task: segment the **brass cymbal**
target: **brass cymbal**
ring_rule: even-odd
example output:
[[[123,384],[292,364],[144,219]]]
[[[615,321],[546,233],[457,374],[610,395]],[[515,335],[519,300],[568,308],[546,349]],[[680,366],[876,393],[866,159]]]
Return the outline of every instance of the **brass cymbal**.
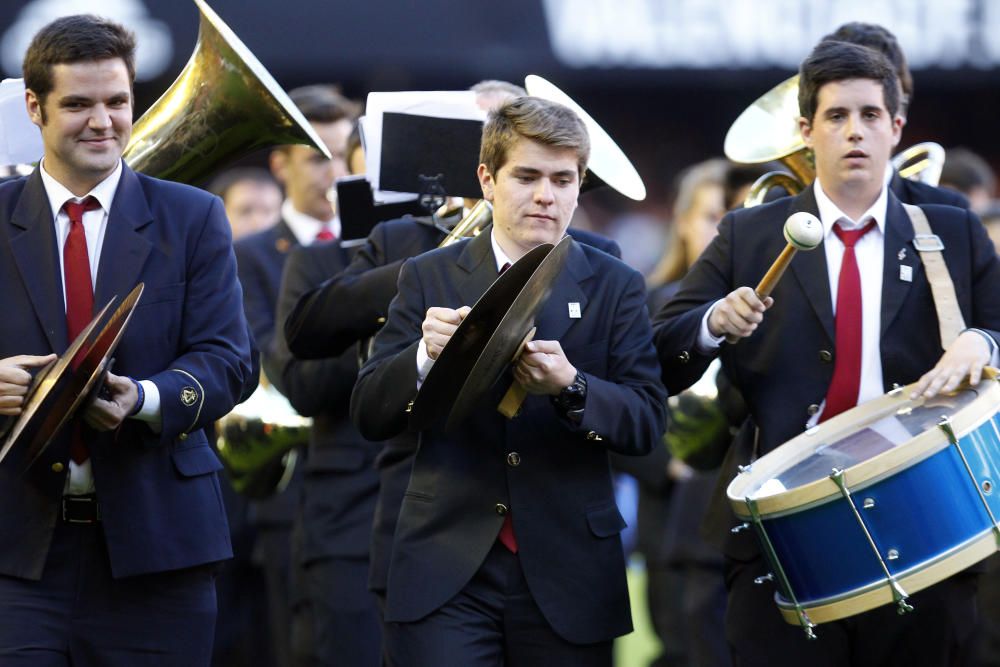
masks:
[[[26,470],[41,455],[60,431],[99,386],[145,286],[140,282],[112,313],[107,315],[115,299],[110,300],[57,360],[37,374],[28,393],[23,410],[6,435],[0,454],[0,462],[14,451]],[[77,359],[75,370],[72,362]]]
[[[509,365],[522,341],[534,325],[535,317],[551,292],[552,285],[564,266],[573,240],[566,235],[557,245],[544,244],[535,248],[504,272],[482,296],[459,326],[431,368],[418,393],[410,412],[409,424],[412,430],[424,430],[447,415],[445,430],[451,430],[465,419],[495,384]]]

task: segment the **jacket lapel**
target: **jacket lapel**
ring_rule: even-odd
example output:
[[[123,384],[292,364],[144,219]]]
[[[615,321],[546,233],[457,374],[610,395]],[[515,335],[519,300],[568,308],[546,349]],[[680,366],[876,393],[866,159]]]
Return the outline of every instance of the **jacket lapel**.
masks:
[[[883,336],[896,316],[911,287],[915,281],[922,279],[923,267],[916,251],[910,246],[914,236],[912,225],[906,212],[899,200],[890,192],[885,225],[884,256],[880,331]],[[911,267],[910,281],[901,279],[899,267],[905,265]]]
[[[829,283],[829,276],[825,254],[824,245],[822,244],[811,251],[797,253],[791,264],[792,272],[805,294],[808,302],[819,319],[830,340],[834,341],[834,320]],[[793,200],[788,215],[801,211],[807,212],[820,217],[813,192],[814,183]]]
[[[490,239],[491,228],[487,227],[479,234],[467,242],[456,262],[460,272],[464,274],[458,282],[457,289],[462,301],[462,305],[473,306],[498,277],[498,273]]]
[[[11,218],[10,242],[11,250],[36,314],[43,328],[51,348],[54,352],[62,353],[68,345],[67,338],[65,307],[53,216],[39,172],[37,168],[27,181]]]
[[[94,305],[95,309],[103,308],[113,297],[124,298],[138,283],[141,270],[152,248],[152,243],[139,231],[154,220],[136,173],[124,165],[121,180],[114,198],[107,225],[98,271]]]
[[[555,279],[551,292],[536,318],[537,333],[535,337],[544,340],[561,340],[568,329],[586,315],[587,296],[579,284],[594,275],[593,269],[579,243],[574,240],[571,244],[565,266]],[[580,317],[570,317],[570,304],[578,304]]]

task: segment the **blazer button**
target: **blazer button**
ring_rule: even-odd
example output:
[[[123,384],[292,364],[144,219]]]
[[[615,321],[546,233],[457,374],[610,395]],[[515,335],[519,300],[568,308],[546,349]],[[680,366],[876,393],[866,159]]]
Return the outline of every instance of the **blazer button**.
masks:
[[[690,356],[689,352],[685,350],[678,355],[677,359],[680,363],[685,364],[689,362]]]
[[[520,465],[521,461],[521,457],[518,452],[510,452],[507,456],[507,461],[508,465],[512,467],[516,467]]]
[[[498,515],[502,516],[506,515],[508,510],[507,506],[501,503],[496,503],[495,510]]]
[[[63,463],[59,462],[54,462],[51,467],[52,472],[57,473],[61,473],[65,468]]]
[[[830,363],[833,359],[833,354],[830,350],[819,350],[819,358],[821,362],[826,363]]]
[[[807,411],[808,415],[813,416],[819,412],[820,408],[819,404],[812,404],[808,406]]]
[[[592,441],[601,441],[602,437],[594,431],[589,431],[586,435],[586,439]]]

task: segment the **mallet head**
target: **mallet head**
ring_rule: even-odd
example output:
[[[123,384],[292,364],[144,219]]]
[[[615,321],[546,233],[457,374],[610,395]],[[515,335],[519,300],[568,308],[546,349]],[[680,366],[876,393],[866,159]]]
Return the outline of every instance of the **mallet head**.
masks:
[[[783,230],[786,241],[798,250],[808,251],[814,249],[823,241],[824,233],[822,224],[816,216],[807,212],[801,211],[793,214],[787,218]]]

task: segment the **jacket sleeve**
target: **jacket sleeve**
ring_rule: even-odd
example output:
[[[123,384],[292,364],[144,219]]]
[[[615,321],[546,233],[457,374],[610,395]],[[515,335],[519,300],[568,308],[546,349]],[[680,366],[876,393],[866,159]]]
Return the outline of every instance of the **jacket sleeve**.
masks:
[[[159,443],[167,443],[178,437],[203,428],[229,412],[241,397],[250,393],[258,380],[252,361],[251,347],[228,223],[219,199],[213,198],[203,222],[188,241],[185,251],[187,289],[178,339],[177,357],[169,362],[163,370],[148,379],[155,383],[160,395],[162,426]]]

